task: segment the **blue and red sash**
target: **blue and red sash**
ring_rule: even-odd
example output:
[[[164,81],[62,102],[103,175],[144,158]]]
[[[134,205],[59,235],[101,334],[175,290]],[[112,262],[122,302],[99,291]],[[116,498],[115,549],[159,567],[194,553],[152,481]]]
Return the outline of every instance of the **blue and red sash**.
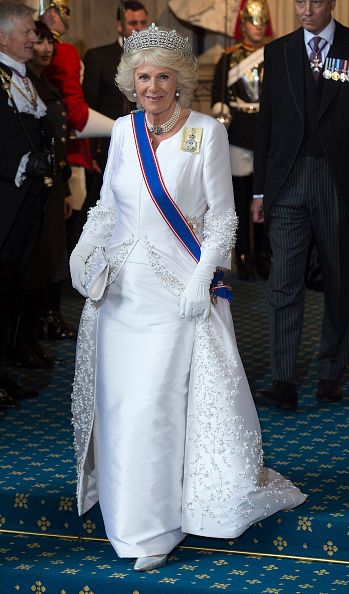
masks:
[[[201,244],[181,211],[171,197],[164,183],[156,156],[145,121],[144,111],[136,111],[131,114],[131,118],[136,148],[140,166],[144,180],[150,196],[163,218],[178,239],[197,264],[200,259],[201,253]],[[217,270],[212,281],[210,290],[212,295],[227,299],[231,304],[232,298],[232,291],[230,286],[224,284],[223,277],[223,271]]]

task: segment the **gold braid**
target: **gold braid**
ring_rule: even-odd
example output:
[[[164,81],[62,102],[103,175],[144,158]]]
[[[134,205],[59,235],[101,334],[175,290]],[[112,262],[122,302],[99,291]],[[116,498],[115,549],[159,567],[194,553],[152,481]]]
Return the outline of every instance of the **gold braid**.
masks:
[[[28,92],[28,95],[13,81],[11,76],[6,73],[1,67],[0,70],[0,76],[2,83],[2,88],[6,91],[10,97],[11,93],[10,89],[11,85],[27,100],[29,100],[34,110],[38,109],[37,108],[38,102],[38,93],[34,87],[34,95],[28,83],[26,86]]]

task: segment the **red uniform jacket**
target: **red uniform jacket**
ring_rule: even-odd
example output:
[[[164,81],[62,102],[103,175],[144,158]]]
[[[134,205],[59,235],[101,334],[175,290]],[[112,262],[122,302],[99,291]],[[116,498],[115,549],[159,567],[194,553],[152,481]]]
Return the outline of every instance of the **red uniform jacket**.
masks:
[[[52,60],[45,73],[50,80],[59,90],[64,104],[66,108],[68,124],[69,128],[67,138],[67,152],[68,160],[71,165],[80,165],[86,168],[91,168],[91,159],[89,143],[88,139],[69,139],[70,131],[75,129],[80,131],[85,127],[88,117],[88,106],[85,100],[80,82],[80,60],[77,49],[71,44],[56,40],[55,45],[55,51]]]

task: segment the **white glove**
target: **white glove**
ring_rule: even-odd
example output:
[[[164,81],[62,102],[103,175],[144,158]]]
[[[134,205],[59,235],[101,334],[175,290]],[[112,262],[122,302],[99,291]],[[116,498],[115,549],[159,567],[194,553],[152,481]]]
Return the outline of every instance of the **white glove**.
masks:
[[[180,303],[180,317],[189,320],[191,320],[201,314],[205,321],[209,316],[211,304],[211,300],[209,288],[216,269],[214,265],[204,264],[200,260],[187,286],[182,295]]]
[[[79,293],[85,297],[87,297],[87,293],[85,287],[85,268],[87,259],[91,255],[95,248],[95,246],[81,241],[82,242],[78,242],[76,246],[72,252],[70,258],[70,270],[72,281],[73,286]]]

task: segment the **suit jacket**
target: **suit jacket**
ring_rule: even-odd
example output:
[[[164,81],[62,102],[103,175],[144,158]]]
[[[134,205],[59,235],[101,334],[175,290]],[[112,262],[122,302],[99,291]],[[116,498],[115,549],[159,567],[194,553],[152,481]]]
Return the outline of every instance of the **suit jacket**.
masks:
[[[86,53],[84,57],[84,70],[83,89],[86,101],[90,107],[113,119],[116,119],[128,112],[125,104],[127,100],[119,90],[115,83],[115,77],[117,69],[122,53],[122,49],[117,41],[114,43],[90,49]],[[92,139],[91,144],[92,156],[99,161],[101,166],[104,167],[106,163],[110,139]]]
[[[89,106],[94,109],[113,119],[123,115],[123,96],[116,85],[115,80],[116,71],[122,55],[122,49],[118,43],[114,43],[107,45],[90,49],[86,53],[84,57],[84,68],[83,90],[85,98]]]
[[[1,140],[0,153],[0,193],[1,205],[0,228],[0,251],[4,244],[22,204],[27,195],[32,191],[34,184],[36,190],[39,183],[44,188],[43,182],[39,181],[34,182],[33,179],[28,178],[24,180],[20,187],[15,186],[15,179],[22,157],[33,150],[21,124],[21,119],[27,131],[35,150],[39,151],[49,146],[49,140],[45,125],[46,118],[35,118],[32,114],[21,113],[19,119],[18,115],[9,104],[9,96],[0,84],[0,136]],[[0,66],[10,76],[12,71],[0,62]],[[46,142],[44,147],[45,137]]]
[[[304,63],[304,29],[300,29],[273,42],[265,48],[265,70],[260,113],[258,117],[254,172],[254,194],[264,194],[264,212],[266,220],[271,206],[293,167],[303,141],[305,129],[305,69],[308,65]],[[349,198],[347,168],[349,159],[349,82],[336,82],[331,79],[324,82],[317,126],[325,157],[328,161],[335,185],[340,198],[349,214]],[[349,29],[336,21],[334,40],[327,57],[349,59]]]

